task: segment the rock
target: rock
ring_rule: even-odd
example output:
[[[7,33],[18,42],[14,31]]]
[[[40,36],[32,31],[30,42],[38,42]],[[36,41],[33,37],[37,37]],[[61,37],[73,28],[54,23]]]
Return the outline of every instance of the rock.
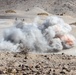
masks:
[[[62,67],[62,70],[67,70],[65,71],[70,72],[69,68],[66,66]]]
[[[13,68],[12,73],[16,74],[14,73],[17,73],[17,71],[18,70],[14,69]]]
[[[55,72],[55,70],[52,71]]]
[[[25,66],[23,64],[22,66],[22,70],[25,70]]]
[[[36,65],[35,68],[40,68],[40,66],[38,65]]]
[[[61,54],[64,55],[64,53]]]
[[[10,73],[12,72],[12,68],[11,67],[7,69],[7,72]]]
[[[65,70],[63,70],[59,73],[62,74],[66,74]]]
[[[51,74],[54,75],[58,75],[55,73]]]
[[[0,74],[3,74],[3,71],[0,70]]]
[[[27,59],[27,57],[26,55],[24,59]]]
[[[16,55],[15,53],[13,57],[17,57],[17,53]]]

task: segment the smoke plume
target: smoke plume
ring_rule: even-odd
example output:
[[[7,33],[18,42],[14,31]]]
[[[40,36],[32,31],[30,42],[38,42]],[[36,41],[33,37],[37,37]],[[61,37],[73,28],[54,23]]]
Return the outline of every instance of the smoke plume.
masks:
[[[30,23],[26,23],[20,20],[16,20],[13,24],[13,27],[11,27],[7,29],[5,29],[3,34],[3,38],[0,42],[0,50],[7,51],[19,52],[23,50],[26,51],[28,50],[30,52],[38,52],[42,53],[49,52],[61,51],[61,50],[70,48],[74,46],[75,46],[75,37],[70,34],[70,33],[72,29],[70,25],[66,23],[60,18],[56,16],[49,16],[43,21],[44,22],[40,24],[37,22],[41,19],[37,17],[34,21],[35,22]]]

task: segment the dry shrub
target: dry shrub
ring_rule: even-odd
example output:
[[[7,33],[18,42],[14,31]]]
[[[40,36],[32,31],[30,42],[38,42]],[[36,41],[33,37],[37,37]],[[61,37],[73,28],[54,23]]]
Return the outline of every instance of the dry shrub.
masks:
[[[48,13],[39,13],[36,15],[44,15],[48,16]]]
[[[76,22],[72,23],[69,25],[76,25]]]
[[[16,13],[16,11],[12,10],[6,10],[5,13]]]

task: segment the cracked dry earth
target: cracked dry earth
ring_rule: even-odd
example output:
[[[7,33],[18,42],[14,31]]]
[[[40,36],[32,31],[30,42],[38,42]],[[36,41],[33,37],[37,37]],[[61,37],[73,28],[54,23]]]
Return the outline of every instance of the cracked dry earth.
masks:
[[[65,53],[59,54],[44,54],[30,53],[26,54],[20,53],[14,53],[4,52],[0,52],[0,75],[76,75],[76,56],[68,55],[63,54]]]

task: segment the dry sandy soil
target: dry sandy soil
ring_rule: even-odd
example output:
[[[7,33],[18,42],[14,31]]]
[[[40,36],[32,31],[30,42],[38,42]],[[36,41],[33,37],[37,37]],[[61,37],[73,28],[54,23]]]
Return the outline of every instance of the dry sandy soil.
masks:
[[[55,14],[64,14],[65,16],[65,14],[74,16],[75,18],[76,14],[76,0],[0,0],[0,10],[6,9],[5,10],[7,9],[20,10],[28,11],[34,7],[38,7],[43,9],[50,13]]]
[[[64,50],[60,52],[56,53],[43,54],[31,53],[27,53],[29,54],[24,53],[20,52],[22,53],[5,52],[0,52],[0,75],[76,75],[76,47],[66,50]],[[74,0],[0,0],[0,20],[4,21],[1,23],[0,24],[0,35],[3,35],[1,34],[4,29],[11,26],[12,24],[12,23],[16,17],[19,19],[23,19],[23,18],[28,22],[32,22],[33,20],[36,16],[40,16],[42,21],[44,19],[49,15],[54,15],[52,14],[61,15],[60,18],[61,16],[64,20],[66,22],[70,24],[71,24],[71,25],[73,29],[71,33],[76,37],[76,25],[75,27],[76,23],[76,17],[75,19],[76,14],[76,10],[75,7],[76,7],[75,5],[76,1]],[[32,7],[40,7],[40,8],[34,8]],[[41,15],[39,14],[44,13]],[[43,10],[42,10],[43,9],[45,9]],[[47,11],[49,12],[46,12]]]

